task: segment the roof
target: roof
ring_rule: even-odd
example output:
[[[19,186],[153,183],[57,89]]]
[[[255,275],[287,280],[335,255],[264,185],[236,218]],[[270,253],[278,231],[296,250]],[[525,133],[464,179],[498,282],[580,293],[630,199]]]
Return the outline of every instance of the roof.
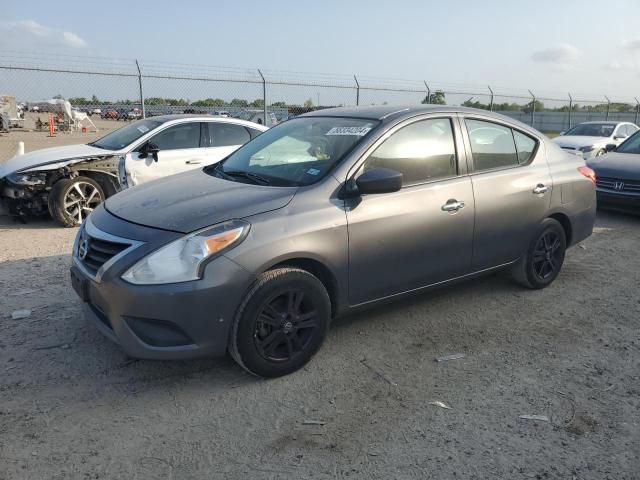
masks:
[[[580,124],[605,124],[616,125],[624,123],[631,123],[633,122],[625,121],[614,121],[604,120],[602,121],[594,121],[580,122]]]
[[[475,114],[494,118],[501,121],[516,125],[525,130],[532,132],[536,132],[536,130],[525,124],[512,118],[498,113],[485,110],[458,106],[434,105],[412,105],[398,106],[385,105],[381,106],[343,107],[322,109],[300,115],[300,117],[316,116],[335,117],[346,117],[367,119],[385,121],[396,121],[422,114],[433,113],[458,113]]]
[[[244,125],[248,127],[255,128],[261,130],[266,130],[267,128],[257,123],[232,117],[219,116],[208,114],[166,114],[168,115],[163,115],[148,117],[145,119],[163,123],[176,120],[184,120],[189,119],[213,121],[214,120],[223,123],[232,123]]]

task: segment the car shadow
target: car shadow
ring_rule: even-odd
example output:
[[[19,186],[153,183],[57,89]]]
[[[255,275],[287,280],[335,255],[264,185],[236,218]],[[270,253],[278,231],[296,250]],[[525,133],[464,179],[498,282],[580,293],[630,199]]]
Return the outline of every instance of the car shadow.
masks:
[[[52,219],[48,217],[17,217],[7,214],[2,214],[0,217],[0,230],[8,229],[19,230],[49,229],[54,228],[59,228],[61,229],[66,228],[58,224]]]

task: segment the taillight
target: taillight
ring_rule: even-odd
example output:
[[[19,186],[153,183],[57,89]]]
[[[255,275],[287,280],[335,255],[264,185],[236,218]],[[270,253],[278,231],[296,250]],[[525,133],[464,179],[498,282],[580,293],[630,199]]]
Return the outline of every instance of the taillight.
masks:
[[[594,185],[596,184],[596,174],[594,170],[586,166],[582,166],[577,168],[577,169],[580,173],[586,177],[591,180]]]

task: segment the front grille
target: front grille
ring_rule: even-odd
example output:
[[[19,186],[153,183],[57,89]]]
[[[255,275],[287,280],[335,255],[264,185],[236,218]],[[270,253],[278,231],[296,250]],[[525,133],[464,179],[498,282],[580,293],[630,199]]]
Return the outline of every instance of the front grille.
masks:
[[[623,192],[640,194],[640,181],[636,180],[629,180],[617,178],[605,177],[597,177],[596,182],[596,186],[602,188],[609,190]]]
[[[113,242],[93,237],[87,233],[86,229],[83,229],[78,244],[75,254],[86,269],[91,273],[95,275],[102,266],[114,257],[131,246],[130,244]]]

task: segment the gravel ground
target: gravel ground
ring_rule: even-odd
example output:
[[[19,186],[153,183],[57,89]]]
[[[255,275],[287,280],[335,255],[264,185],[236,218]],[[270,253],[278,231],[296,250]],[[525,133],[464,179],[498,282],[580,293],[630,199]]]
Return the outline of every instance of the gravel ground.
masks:
[[[542,291],[526,291],[497,275],[418,296],[336,321],[323,349],[306,368],[288,377],[267,381],[248,376],[228,358],[181,362],[133,361],[85,322],[68,279],[69,251],[76,229],[63,229],[46,220],[19,226],[0,218],[0,479],[247,479],[312,478],[629,479],[638,478],[640,467],[640,295],[640,217],[599,212],[595,235],[568,253],[563,272],[552,286]],[[437,363],[433,357],[464,352],[465,358]],[[523,414],[546,415],[550,421],[520,420]],[[12,311],[31,309],[27,318],[11,319]],[[431,401],[443,401],[450,409],[432,405]]]

